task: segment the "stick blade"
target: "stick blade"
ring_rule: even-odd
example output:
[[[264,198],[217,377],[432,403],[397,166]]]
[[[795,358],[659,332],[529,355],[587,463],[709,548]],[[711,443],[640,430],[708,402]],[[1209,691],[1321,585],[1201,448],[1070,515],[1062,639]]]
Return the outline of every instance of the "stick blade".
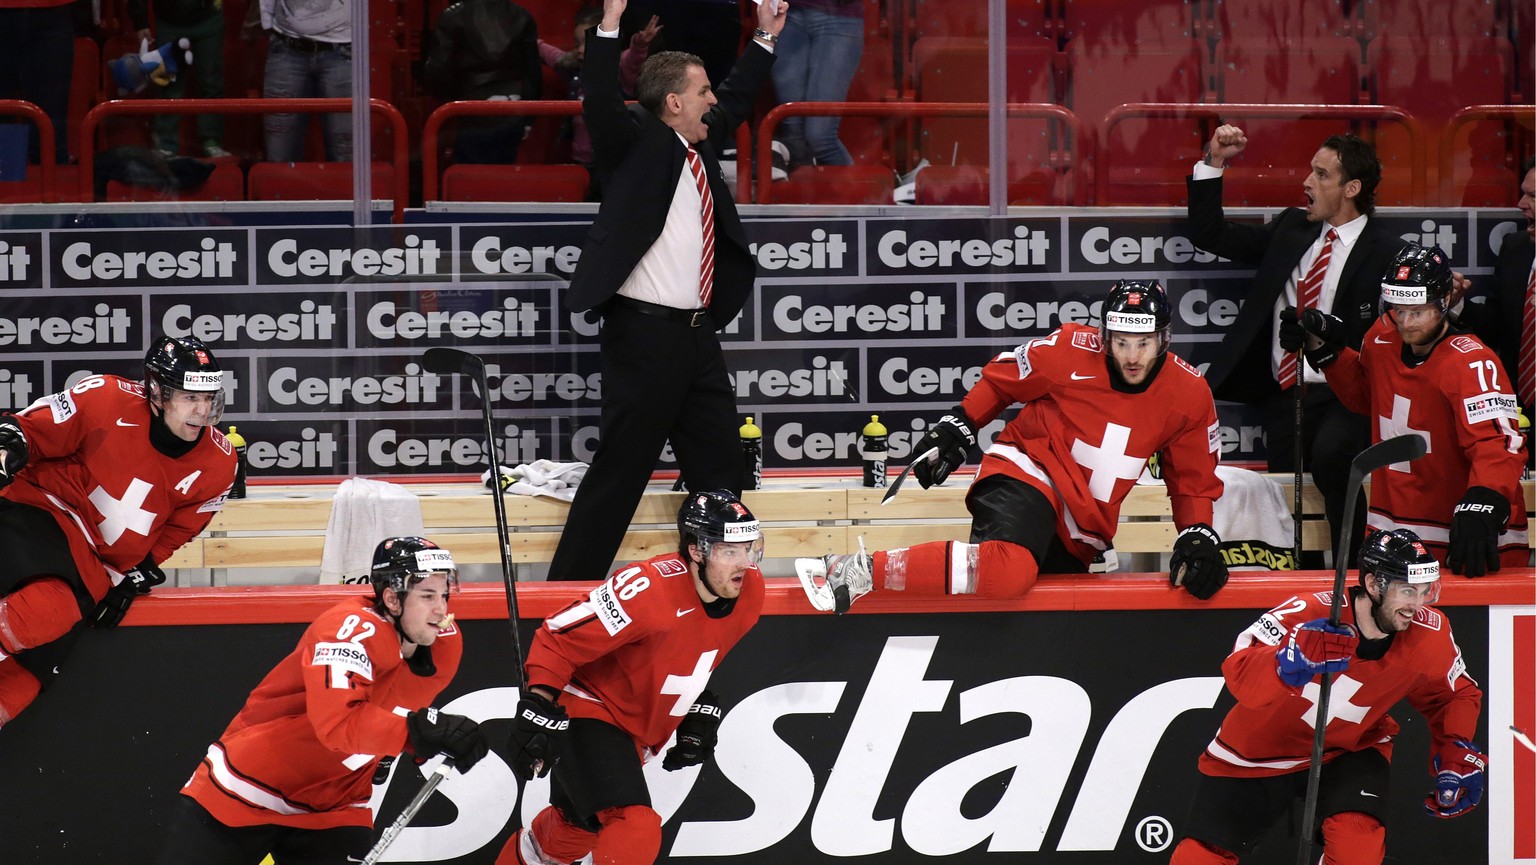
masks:
[[[1427,451],[1427,442],[1424,437],[1416,433],[1409,433],[1383,440],[1369,447],[1356,456],[1352,464],[1353,469],[1363,476],[1369,475],[1376,470],[1395,463],[1408,462],[1422,457]]]
[[[478,358],[474,355],[460,350],[447,347],[433,347],[427,349],[423,356],[424,368],[429,372],[442,375],[450,375],[458,373],[473,375],[478,368]]]

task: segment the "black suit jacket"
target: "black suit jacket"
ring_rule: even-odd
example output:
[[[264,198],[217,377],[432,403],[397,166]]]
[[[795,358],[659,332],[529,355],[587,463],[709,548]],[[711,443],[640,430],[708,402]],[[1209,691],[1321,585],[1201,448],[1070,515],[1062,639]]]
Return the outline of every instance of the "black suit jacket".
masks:
[[[1258,405],[1280,393],[1269,364],[1273,339],[1273,308],[1302,257],[1323,230],[1320,224],[1307,221],[1304,209],[1289,208],[1264,225],[1239,224],[1225,220],[1222,204],[1222,178],[1195,181],[1188,178],[1188,230],[1191,241],[1198,248],[1256,268],[1251,286],[1233,326],[1228,330],[1206,376],[1217,398]],[[1357,349],[1377,313],[1381,277],[1401,244],[1372,217],[1368,222],[1347,256],[1330,312],[1344,321],[1348,344]]]
[[[1518,359],[1525,291],[1532,263],[1536,258],[1536,246],[1523,230],[1506,236],[1498,254],[1490,287],[1483,302],[1466,304],[1461,317],[1463,325],[1473,330],[1482,341],[1496,352],[1508,375],[1518,376]]]
[[[595,29],[588,32],[583,74],[586,87],[583,112],[594,146],[594,169],[604,194],[602,204],[586,239],[565,302],[575,312],[599,307],[612,298],[662,232],[680,174],[685,170],[686,147],[675,131],[640,106],[625,106],[617,81],[621,39],[597,37]],[[715,208],[715,267],[711,308],[716,326],[723,327],[738,315],[753,287],[757,270],[731,192],[721,173],[718,154],[752,110],[757,92],[766,79],[775,57],[753,41],[716,92],[718,103],[704,115],[709,135],[695,146],[704,164]]]

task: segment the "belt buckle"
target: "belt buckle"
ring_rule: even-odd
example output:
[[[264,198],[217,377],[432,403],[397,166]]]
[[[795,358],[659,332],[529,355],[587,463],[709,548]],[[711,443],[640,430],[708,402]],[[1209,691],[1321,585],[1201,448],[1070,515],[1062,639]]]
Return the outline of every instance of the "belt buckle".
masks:
[[[689,319],[689,326],[693,328],[701,327],[704,323],[704,319],[708,313],[708,309],[699,309],[691,312]]]

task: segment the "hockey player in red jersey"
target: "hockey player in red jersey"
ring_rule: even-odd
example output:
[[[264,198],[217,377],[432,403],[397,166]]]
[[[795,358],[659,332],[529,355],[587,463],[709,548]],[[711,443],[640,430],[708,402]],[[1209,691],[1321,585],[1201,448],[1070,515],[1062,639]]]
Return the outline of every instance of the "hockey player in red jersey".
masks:
[[[1390,763],[1398,724],[1387,711],[1404,697],[1429,722],[1434,787],[1424,803],[1429,814],[1448,819],[1468,812],[1482,800],[1487,761],[1474,743],[1483,693],[1469,676],[1447,618],[1433,606],[1440,589],[1439,564],[1411,530],[1376,531],[1366,540],[1359,559],[1359,586],[1348,589],[1338,628],[1329,625],[1331,591],[1293,598],[1270,610],[1240,635],[1221,668],[1228,688],[1237,700],[1198,762],[1202,775],[1182,838],[1172,855],[1171,865],[1231,865],[1250,853],[1264,831],[1304,797],[1313,741],[1320,673],[1335,674],[1326,729],[1317,815],[1325,862],[1334,865],[1375,865],[1384,859]]]
[[[44,397],[16,414],[0,417],[0,541],[8,552],[0,574],[0,727],[18,715],[57,674],[84,620],[97,627],[113,627],[122,619],[135,596],[166,580],[158,564],[199,533],[223,504],[236,472],[234,448],[216,428],[224,403],[223,372],[210,351],[198,339],[162,337],[154,341],[146,357],[143,384],[111,375],[88,375],[67,390]]]
[[[960,404],[931,427],[914,448],[913,474],[924,488],[941,483],[967,460],[978,430],[1015,403],[1022,406],[986,451],[966,501],[973,519],[969,543],[935,542],[882,552],[796,560],[797,571],[814,607],[844,612],[855,598],[872,589],[902,590],[923,595],[970,594],[999,598],[1023,596],[1041,573],[1076,573],[1113,569],[1113,541],[1122,502],[1153,455],[1160,454],[1178,536],[1173,549],[1170,580],[1201,599],[1209,599],[1225,584],[1228,574],[1211,521],[1223,485],[1215,474],[1220,442],[1211,390],[1195,368],[1169,351],[1171,309],[1162,285],[1154,281],[1119,281],[1110,288],[1099,329],[1071,324],[994,358]]]
[[[1415,432],[1427,438],[1429,452],[1417,461],[1389,466],[1373,473],[1367,524],[1371,529],[1410,528],[1455,573],[1476,577],[1505,565],[1520,566],[1529,562],[1527,522],[1520,481],[1525,459],[1513,383],[1495,354],[1476,337],[1457,328],[1445,310],[1454,280],[1445,255],[1437,248],[1410,243],[1400,250],[1382,279],[1382,315],[1369,330],[1359,352],[1344,347],[1340,320],[1318,310],[1308,309],[1299,323],[1307,335],[1307,362],[1324,372],[1331,388],[1345,406],[1371,419],[1373,442]],[[1295,327],[1295,311],[1283,316]]]
[[[447,608],[458,585],[456,567],[448,551],[421,537],[394,537],[377,545],[369,572],[374,594],[344,600],[320,615],[306,630],[295,649],[264,678],[185,784],[158,860],[163,865],[258,865],[269,852],[278,863],[308,865],[362,861],[372,842],[372,815],[368,806],[377,769],[403,750],[421,761],[443,752],[465,773],[487,753],[487,742],[474,721],[429,707],[455,675],[463,654],[462,635]]]
[[[650,865],[660,852],[662,819],[652,808],[641,764],[660,752],[675,730],[678,738],[662,759],[667,771],[701,764],[713,756],[717,730],[723,717],[722,701],[705,686],[725,655],[759,619],[765,588],[758,566],[764,551],[759,523],[732,492],[714,491],[689,494],[679,512],[679,549],[617,570],[586,598],[547,619],[534,638],[527,661],[527,692],[519,703],[511,745],[513,770],[525,780],[552,772],[549,805],[505,844],[497,865],[568,865],[591,853],[594,865]]]

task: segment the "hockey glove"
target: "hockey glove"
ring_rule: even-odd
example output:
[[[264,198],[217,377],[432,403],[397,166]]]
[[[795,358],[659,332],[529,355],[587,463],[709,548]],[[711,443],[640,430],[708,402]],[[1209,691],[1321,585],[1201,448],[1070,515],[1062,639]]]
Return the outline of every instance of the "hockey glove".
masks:
[[[1210,526],[1202,523],[1189,526],[1177,536],[1171,555],[1169,581],[1172,586],[1182,586],[1197,599],[1206,600],[1212,597],[1226,584],[1229,575],[1228,568],[1219,549],[1220,538]]]
[[[517,777],[525,781],[546,776],[559,760],[560,747],[569,727],[569,719],[562,707],[537,692],[528,689],[518,704],[514,726],[509,743],[512,756],[512,768]]]
[[[668,771],[675,771],[682,768],[701,764],[712,757],[717,740],[717,731],[723,717],[723,710],[717,697],[707,689],[700,694],[677,729],[676,744],[665,753],[662,767]]]
[[[441,712],[435,708],[429,707],[408,713],[406,720],[410,748],[418,759],[424,760],[440,753],[446,754],[460,773],[466,772],[488,753],[488,744],[477,723],[465,716]]]
[[[1282,351],[1288,354],[1293,354],[1302,349],[1306,341],[1306,332],[1298,319],[1298,309],[1292,305],[1280,310],[1279,316],[1277,338]]]
[[[125,572],[123,580],[110,589],[90,615],[90,624],[92,628],[105,629],[114,628],[121,622],[137,595],[149,593],[152,587],[163,584],[167,579],[166,575],[148,555],[138,566]]]
[[[1474,743],[1463,740],[1456,740],[1433,757],[1432,765],[1436,774],[1434,792],[1425,799],[1425,808],[1430,814],[1443,818],[1457,817],[1475,808],[1483,796],[1485,782],[1486,758]]]
[[[11,417],[0,419],[0,489],[6,487],[13,481],[16,474],[27,464],[29,453],[28,446],[22,431]]]
[[[1469,489],[1453,510],[1446,563],[1452,572],[1470,577],[1477,577],[1500,570],[1499,549],[1499,536],[1510,517],[1510,504],[1504,496],[1489,488],[1474,485]]]
[[[923,437],[919,439],[912,452],[919,456],[934,448],[939,449],[935,458],[920,461],[913,467],[913,472],[922,488],[926,489],[943,483],[952,471],[964,465],[967,460],[970,448],[974,447],[977,441],[973,425],[960,406],[955,406],[951,411],[930,427]]]
[[[1281,680],[1292,688],[1301,688],[1315,676],[1324,673],[1340,673],[1348,669],[1350,660],[1358,646],[1359,638],[1353,629],[1345,625],[1333,626],[1323,617],[1296,626],[1290,633],[1288,643],[1278,654],[1277,672]]]
[[[1315,308],[1308,308],[1301,313],[1300,324],[1308,335],[1321,342],[1319,346],[1306,349],[1305,356],[1307,361],[1314,369],[1322,370],[1336,360],[1345,343],[1344,322],[1339,318]]]

